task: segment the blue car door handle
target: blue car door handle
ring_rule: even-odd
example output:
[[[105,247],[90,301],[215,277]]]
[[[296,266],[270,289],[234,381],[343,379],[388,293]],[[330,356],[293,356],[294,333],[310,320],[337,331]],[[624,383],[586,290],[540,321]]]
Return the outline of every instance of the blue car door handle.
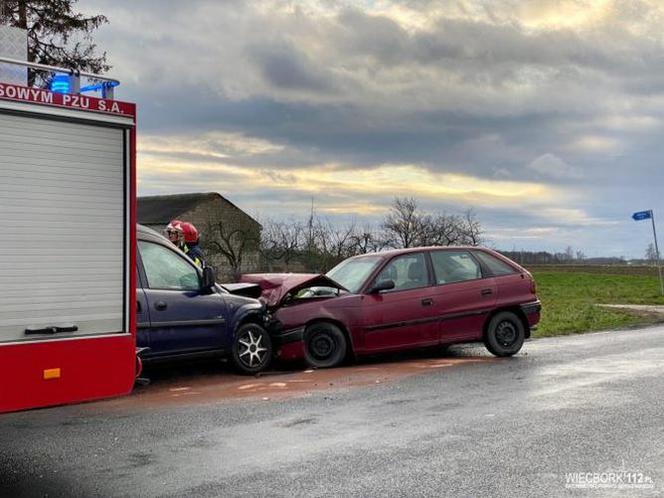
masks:
[[[167,309],[167,303],[163,301],[157,301],[154,305],[155,309],[159,311],[162,311]]]

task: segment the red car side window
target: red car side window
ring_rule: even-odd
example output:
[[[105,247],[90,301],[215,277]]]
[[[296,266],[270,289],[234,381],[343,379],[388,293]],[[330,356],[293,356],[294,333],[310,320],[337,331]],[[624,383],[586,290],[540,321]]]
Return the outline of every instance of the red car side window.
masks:
[[[467,251],[433,251],[431,254],[437,284],[457,282],[482,278],[482,275],[480,267]]]
[[[484,263],[494,276],[498,276],[512,274],[517,272],[516,270],[506,263],[505,263],[497,258],[482,251],[474,251],[474,255]]]
[[[428,286],[429,282],[428,271],[423,253],[410,253],[393,258],[380,273],[375,281],[376,283],[387,280],[392,280],[395,284],[393,291],[412,289]]]

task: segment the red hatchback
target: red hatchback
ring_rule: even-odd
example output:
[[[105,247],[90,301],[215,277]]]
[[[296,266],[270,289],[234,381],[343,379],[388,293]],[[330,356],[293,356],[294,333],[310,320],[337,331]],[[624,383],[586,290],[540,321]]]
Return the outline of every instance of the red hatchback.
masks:
[[[305,358],[310,365],[321,368],[338,365],[350,354],[358,355],[456,343],[483,341],[489,351],[497,356],[511,356],[518,352],[540,318],[541,305],[536,295],[536,285],[530,273],[509,259],[490,249],[474,247],[428,247],[381,252],[352,257],[342,262],[325,275],[299,274],[250,274],[242,276],[242,281],[261,285],[263,299],[271,310],[277,324],[273,333],[279,356],[285,359]]]

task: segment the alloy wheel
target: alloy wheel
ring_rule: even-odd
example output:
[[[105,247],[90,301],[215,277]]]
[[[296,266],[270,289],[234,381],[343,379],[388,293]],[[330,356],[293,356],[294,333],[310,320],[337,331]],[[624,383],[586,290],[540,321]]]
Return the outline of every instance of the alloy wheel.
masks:
[[[259,333],[253,333],[256,331],[248,330],[238,339],[239,349],[238,357],[243,364],[251,368],[262,364],[265,360],[269,350],[262,344],[263,336]]]

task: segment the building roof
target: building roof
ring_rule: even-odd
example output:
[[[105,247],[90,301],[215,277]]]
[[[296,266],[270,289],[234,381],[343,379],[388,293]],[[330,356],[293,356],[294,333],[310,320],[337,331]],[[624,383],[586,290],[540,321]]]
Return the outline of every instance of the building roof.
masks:
[[[235,209],[240,211],[256,224],[260,224],[249,215],[227,199],[215,192],[207,193],[194,193],[154,196],[146,196],[137,198],[137,212],[138,222],[147,225],[166,225],[172,220],[196,208],[199,204],[217,199],[227,203]]]

